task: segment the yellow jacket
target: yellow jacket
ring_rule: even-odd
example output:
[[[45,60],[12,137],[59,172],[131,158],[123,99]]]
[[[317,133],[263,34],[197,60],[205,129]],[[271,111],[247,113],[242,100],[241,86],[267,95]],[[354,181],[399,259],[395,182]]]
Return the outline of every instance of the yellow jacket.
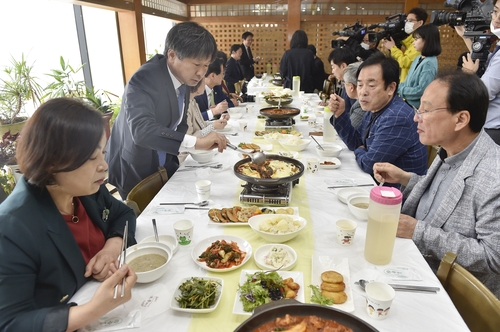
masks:
[[[405,80],[413,60],[421,54],[415,49],[413,45],[414,39],[411,34],[402,41],[405,50],[404,52],[396,46],[393,46],[390,50],[392,58],[396,60],[399,64],[400,68],[400,83]]]

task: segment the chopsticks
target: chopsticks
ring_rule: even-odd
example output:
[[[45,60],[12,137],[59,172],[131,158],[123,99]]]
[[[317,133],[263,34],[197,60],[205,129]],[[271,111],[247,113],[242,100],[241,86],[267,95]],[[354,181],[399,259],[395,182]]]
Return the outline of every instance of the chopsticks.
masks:
[[[126,252],[128,237],[128,220],[127,220],[124,228],[124,232],[123,234],[121,251],[118,259],[119,263],[118,270],[126,261]],[[122,285],[121,292],[121,297],[125,297],[125,276],[122,280],[121,285]],[[113,298],[116,299],[117,297],[118,289],[118,285],[120,284],[117,284],[114,289],[114,294]]]
[[[372,186],[372,187],[376,185],[372,184],[362,184],[358,185],[352,184],[354,185],[345,185],[331,186],[327,187],[328,189],[343,188],[353,187],[357,187]]]

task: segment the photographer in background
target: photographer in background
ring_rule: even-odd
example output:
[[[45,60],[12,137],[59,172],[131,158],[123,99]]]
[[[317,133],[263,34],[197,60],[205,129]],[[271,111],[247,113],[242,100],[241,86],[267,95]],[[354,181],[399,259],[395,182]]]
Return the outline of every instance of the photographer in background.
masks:
[[[409,11],[405,25],[405,32],[410,35],[402,41],[404,47],[404,51],[398,48],[393,38],[392,37],[384,42],[384,47],[390,51],[392,57],[398,62],[400,69],[400,83],[405,80],[413,60],[421,54],[413,47],[414,38],[412,34],[414,30],[421,26],[426,22],[428,15],[424,9],[416,7]]]
[[[484,129],[493,140],[500,146],[500,52],[498,52],[500,45],[497,44],[493,53],[490,54],[486,63],[486,69],[481,78],[488,91],[489,97],[489,103],[486,121],[484,125]],[[500,3],[498,0],[494,0],[494,8],[491,14],[490,32],[500,38]],[[476,73],[479,67],[479,59],[473,61],[470,53],[466,56],[462,57],[463,63],[462,68],[469,72]],[[465,30],[464,26],[455,26],[455,29],[459,35],[463,38],[465,43],[471,52],[472,43],[471,39],[463,37]]]

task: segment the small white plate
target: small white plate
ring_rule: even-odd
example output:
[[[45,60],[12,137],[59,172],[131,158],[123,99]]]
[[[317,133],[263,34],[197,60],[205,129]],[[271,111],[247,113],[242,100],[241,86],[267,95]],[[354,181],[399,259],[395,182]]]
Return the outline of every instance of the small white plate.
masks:
[[[349,266],[347,258],[342,258],[331,256],[326,256],[312,255],[312,268],[311,283],[316,286],[320,287],[322,281],[321,278],[321,274],[326,271],[331,270],[335,271],[343,275],[344,279],[345,287],[344,293],[345,292],[347,296],[347,302],[340,304],[333,304],[329,306],[347,312],[354,312],[355,308],[354,306],[354,302],[350,280],[350,273]]]
[[[194,262],[200,267],[208,271],[218,273],[231,271],[242,267],[245,263],[249,261],[252,255],[252,248],[249,242],[240,237],[229,235],[217,235],[205,239],[199,242],[195,246],[192,251],[191,256]],[[209,247],[217,240],[224,240],[227,242],[236,242],[240,250],[247,253],[245,257],[241,264],[229,268],[219,269],[211,268],[206,265],[206,262],[202,262],[198,261],[199,256]]]
[[[220,286],[217,287],[217,296],[215,304],[205,309],[180,308],[178,303],[175,298],[181,295],[181,292],[179,288],[184,282],[191,279],[191,277],[189,277],[181,280],[181,281],[177,286],[173,294],[171,301],[170,306],[173,310],[192,313],[208,313],[214,311],[217,307],[219,303],[222,296],[224,281],[223,279],[214,277],[197,277],[205,280],[212,280],[220,282]]]
[[[337,196],[339,200],[340,201],[345,204],[347,204],[347,199],[350,195],[357,194],[369,194],[369,192],[361,188],[353,187],[349,187],[347,188],[342,188],[337,190]]]
[[[297,259],[297,254],[293,248],[287,245],[281,244],[265,244],[256,249],[254,256],[254,261],[258,267],[264,270],[273,270],[277,268],[272,265],[266,264],[266,259],[270,251],[274,247],[283,249],[287,252],[290,259],[290,262],[282,267],[281,267],[280,271],[287,271],[292,269],[296,265]]]
[[[238,105],[238,107],[246,107],[247,105],[247,103],[245,102],[240,102]]]
[[[294,159],[297,159],[299,155],[299,152],[295,151],[279,151],[277,154],[281,156],[290,157]]]
[[[216,132],[224,133],[231,132],[233,130],[232,126],[228,124],[227,126],[222,129],[216,129]]]
[[[271,151],[273,148],[273,144],[264,144],[260,143],[259,145],[261,149],[261,150],[266,151]]]
[[[295,282],[300,285],[300,288],[295,299],[296,300],[303,303],[305,302],[304,289],[304,278],[302,272],[294,271],[277,271],[280,276],[284,279],[292,277]],[[233,314],[246,315],[250,316],[253,313],[244,311],[242,302],[240,300],[240,296],[239,291],[237,291],[233,308]],[[242,270],[240,276],[239,285],[244,284],[247,279],[247,274],[253,274],[261,270]]]
[[[175,237],[168,235],[159,235],[159,241],[166,244],[168,246],[169,246],[172,251],[173,255],[177,252],[178,248],[178,243]],[[144,238],[140,243],[149,242],[156,242],[155,235]]]
[[[340,167],[341,165],[341,163],[339,159],[334,157],[329,157],[327,158],[321,158],[320,161],[319,167],[325,169],[336,169]],[[332,162],[335,164],[333,165],[327,164],[323,164],[326,162]]]

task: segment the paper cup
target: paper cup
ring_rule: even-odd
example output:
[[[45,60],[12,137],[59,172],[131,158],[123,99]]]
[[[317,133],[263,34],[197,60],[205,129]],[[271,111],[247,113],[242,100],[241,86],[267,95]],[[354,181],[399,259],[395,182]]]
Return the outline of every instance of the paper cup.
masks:
[[[347,246],[352,244],[355,233],[357,227],[357,223],[351,220],[345,219],[341,219],[336,222],[337,240],[337,241],[340,245]]]
[[[211,181],[207,180],[200,180],[195,183],[197,195],[199,201],[208,200],[210,197],[210,193]]]
[[[240,120],[238,121],[239,125],[240,131],[246,131],[247,129],[247,121],[245,120]]]
[[[381,320],[386,319],[390,310],[393,300],[395,296],[395,292],[393,288],[386,283],[378,282],[371,282],[366,285],[365,289],[366,293],[366,309],[369,316],[374,319]]]
[[[180,220],[176,222],[175,222],[173,226],[175,231],[177,242],[181,245],[189,245],[191,242],[193,236],[193,232],[194,226],[193,222],[189,220]]]
[[[315,158],[308,158],[307,161],[307,169],[309,173],[314,174],[318,172],[319,168],[319,159]]]

